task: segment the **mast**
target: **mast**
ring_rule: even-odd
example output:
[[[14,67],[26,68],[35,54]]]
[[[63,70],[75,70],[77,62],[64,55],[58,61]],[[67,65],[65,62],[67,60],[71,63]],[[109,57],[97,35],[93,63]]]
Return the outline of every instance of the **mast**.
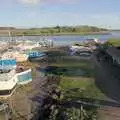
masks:
[[[8,31],[9,38],[8,45],[9,43],[8,47],[11,47],[12,37],[11,38],[11,33],[12,32]]]

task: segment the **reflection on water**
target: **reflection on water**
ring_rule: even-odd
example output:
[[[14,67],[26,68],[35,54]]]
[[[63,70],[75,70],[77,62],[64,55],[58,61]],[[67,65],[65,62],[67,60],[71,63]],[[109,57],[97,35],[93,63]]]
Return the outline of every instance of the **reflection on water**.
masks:
[[[74,35],[70,36],[72,35],[67,36],[69,35],[61,36],[24,36],[24,38],[22,37],[12,37],[13,40],[18,40],[16,41],[20,40],[24,40],[22,39],[27,40],[29,40],[34,41],[32,40],[36,41],[40,41],[44,38],[51,39],[53,40],[55,45],[71,45],[76,42],[80,42],[85,40],[89,38],[97,38],[102,41],[105,41],[109,39],[110,38],[120,38],[120,32],[112,32],[112,34],[100,35]],[[8,41],[11,39],[8,37],[0,37],[0,41]]]

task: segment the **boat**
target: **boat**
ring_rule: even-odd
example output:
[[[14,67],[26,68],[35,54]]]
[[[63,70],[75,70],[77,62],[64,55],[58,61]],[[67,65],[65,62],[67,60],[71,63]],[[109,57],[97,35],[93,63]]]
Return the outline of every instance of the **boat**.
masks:
[[[23,65],[22,67],[21,65],[17,70],[16,68],[18,82],[16,83],[19,85],[27,84],[31,82],[32,82],[32,70],[30,69],[24,69]]]
[[[8,96],[7,97],[11,96],[13,92],[14,92],[17,85],[26,84],[30,83],[32,80],[32,72],[31,74],[32,70],[30,69],[21,69],[21,67],[18,67],[16,64],[16,60],[14,59],[8,59],[4,60],[0,60],[0,67],[1,65],[0,70],[0,97],[4,97]]]
[[[33,60],[38,60],[42,59],[46,57],[46,54],[44,52],[36,51],[30,51],[28,54],[29,57],[28,57],[30,61]]]
[[[40,42],[35,42],[27,40],[28,41],[22,41],[18,42],[16,46],[14,46],[14,48],[19,50],[20,51],[24,51],[31,50],[35,48],[41,47],[42,46],[38,43]]]
[[[0,70],[0,96],[5,95],[11,95],[14,90],[16,86],[18,81],[17,76],[15,70],[16,69],[11,69],[13,70]]]
[[[13,50],[9,50],[5,52],[1,55],[1,59],[16,59],[17,62],[23,62],[28,60],[28,55],[23,53],[18,52],[18,51]]]

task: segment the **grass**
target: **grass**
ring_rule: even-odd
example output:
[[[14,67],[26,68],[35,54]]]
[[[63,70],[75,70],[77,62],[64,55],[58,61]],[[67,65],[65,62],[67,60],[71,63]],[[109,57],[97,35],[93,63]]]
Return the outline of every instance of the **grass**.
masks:
[[[54,62],[53,62],[49,65],[55,67],[55,70],[53,70],[47,73],[58,75],[61,77],[61,80],[59,85],[61,89],[64,94],[65,98],[72,97],[70,96],[77,97],[86,97],[99,99],[103,99],[105,97],[103,93],[97,88],[95,81],[95,71],[94,66],[91,60],[88,60],[77,58],[76,57],[63,54],[61,56],[58,52],[56,57],[56,52],[52,51],[51,54],[49,52],[50,58],[54,58]]]
[[[62,77],[62,80],[60,82],[60,86],[64,94],[65,98],[76,97],[85,97],[83,98],[87,97],[88,98],[101,99],[105,98],[104,94],[98,89],[95,83],[95,82],[94,78],[92,78],[78,77],[80,78],[76,77],[72,78],[66,77]]]
[[[85,89],[90,83],[90,79],[89,78],[79,77],[60,77],[62,78],[60,84],[61,88],[63,88],[63,90],[67,89],[71,89],[78,88]]]
[[[94,99],[99,99],[97,100],[101,99],[104,99],[105,97],[105,96],[98,88],[95,83],[95,80],[91,81],[91,82],[86,88],[83,92],[83,97],[93,98]]]
[[[60,76],[61,79],[59,84],[58,88],[60,88],[61,93],[62,93],[58,99],[59,102],[61,103],[65,103],[67,104],[63,106],[59,106],[59,108],[56,107],[55,113],[53,111],[52,114],[55,119],[55,115],[59,118],[59,117],[62,118],[58,115],[65,115],[69,118],[68,119],[78,120],[83,118],[79,116],[81,115],[80,114],[83,110],[79,109],[83,106],[80,104],[78,104],[78,100],[81,100],[86,99],[87,101],[87,98],[91,100],[95,98],[96,99],[94,100],[103,98],[104,96],[101,92],[96,86],[95,81],[95,70],[91,61],[89,60],[83,60],[77,57],[71,56],[70,56],[67,54],[60,54],[56,52],[53,51],[48,54],[49,55],[48,58],[49,58],[51,62],[50,62],[47,70],[48,74],[54,74]],[[83,108],[86,113],[87,117],[89,115],[91,119],[92,120],[93,116],[97,117],[97,108],[92,107],[88,108],[83,105],[86,108]],[[70,104],[70,105],[72,107],[66,106]],[[88,118],[85,118],[85,120],[88,120]],[[69,102],[70,100],[71,102],[71,103]],[[77,108],[76,106],[77,103]],[[57,116],[56,114],[57,111]],[[94,120],[96,120],[95,118]]]
[[[58,70],[63,68],[67,70],[62,72],[64,73],[61,74],[61,77],[60,86],[64,94],[64,96],[67,96],[67,98],[72,96],[77,97],[86,97],[99,99],[104,98],[104,94],[98,89],[95,83],[95,69],[94,69],[92,64],[91,61],[87,60],[76,59],[64,57],[63,59],[60,59],[55,63],[51,65],[59,67],[57,68],[59,69],[55,71],[61,72],[59,71],[61,70]]]
[[[115,38],[113,39],[109,39],[106,43],[106,44],[111,45],[117,47],[119,47],[120,45],[120,38]]]
[[[91,62],[87,60],[82,60],[73,58],[73,59],[69,57],[65,57],[61,59],[58,59],[55,64],[54,62],[52,65],[58,67],[58,69],[56,70],[60,71],[60,68],[62,73],[62,69],[65,70],[67,71],[65,71],[61,74],[65,77],[69,76],[70,77],[83,77],[81,76],[85,77],[88,76],[86,77],[90,77],[94,76],[94,71],[91,67],[91,69],[88,68],[93,66],[89,65],[91,64]]]
[[[65,69],[61,75],[60,74],[61,80],[59,86],[61,88],[62,94],[61,101],[73,101],[73,103],[79,100],[85,99],[94,100],[93,102],[95,103],[99,102],[96,100],[102,99],[105,97],[103,93],[98,89],[95,83],[95,70],[91,62],[92,61],[87,60],[75,59],[72,58],[72,55],[71,57],[59,59],[54,63],[52,65],[56,67],[58,67],[58,69],[56,69],[56,72],[62,72],[62,69]],[[74,119],[78,120],[83,118],[80,116],[80,112],[81,114],[82,110],[80,110],[80,106],[79,105],[79,109],[76,107],[71,103],[74,106],[71,108],[66,108],[66,107],[58,110],[58,111],[66,113],[68,118]],[[92,107],[90,108],[83,108],[86,113],[87,117],[88,115],[91,120],[97,120],[97,108]],[[85,118],[85,115],[84,118],[84,119],[88,120],[88,118]]]

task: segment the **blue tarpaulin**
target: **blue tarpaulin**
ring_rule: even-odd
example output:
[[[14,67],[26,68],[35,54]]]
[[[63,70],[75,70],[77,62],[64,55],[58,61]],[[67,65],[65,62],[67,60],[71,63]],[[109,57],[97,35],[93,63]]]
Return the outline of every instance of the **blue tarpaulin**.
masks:
[[[15,67],[16,65],[16,60],[14,59],[7,59],[3,60],[0,60],[0,69],[11,69]]]
[[[33,51],[29,52],[28,56],[29,54],[29,58],[36,58],[40,57],[45,56],[45,53],[37,51]]]

